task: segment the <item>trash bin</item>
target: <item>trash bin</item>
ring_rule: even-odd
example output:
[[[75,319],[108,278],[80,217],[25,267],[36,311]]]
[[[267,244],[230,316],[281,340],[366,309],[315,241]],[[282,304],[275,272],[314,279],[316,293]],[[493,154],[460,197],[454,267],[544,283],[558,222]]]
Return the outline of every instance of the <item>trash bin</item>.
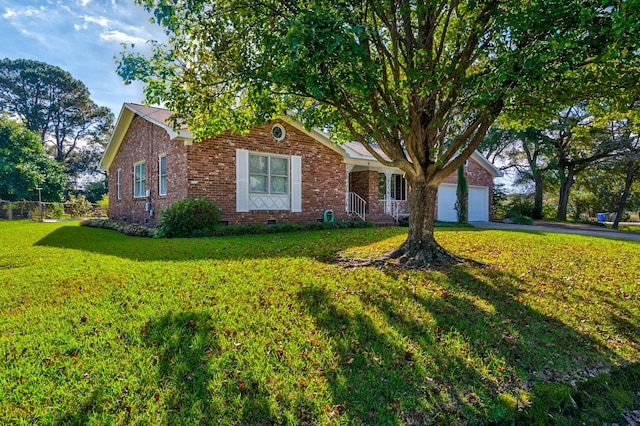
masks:
[[[605,213],[597,213],[597,222],[605,222]]]

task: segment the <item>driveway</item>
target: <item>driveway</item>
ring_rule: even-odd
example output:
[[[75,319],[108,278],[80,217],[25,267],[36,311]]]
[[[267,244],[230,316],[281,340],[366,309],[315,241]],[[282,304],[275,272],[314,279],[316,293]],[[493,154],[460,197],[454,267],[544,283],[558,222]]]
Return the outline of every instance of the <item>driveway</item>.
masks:
[[[597,228],[593,226],[579,224],[547,222],[537,222],[533,225],[528,225],[510,224],[499,222],[473,222],[470,224],[479,229],[517,230],[536,232],[547,232],[573,234],[577,234],[598,237],[636,241],[640,241],[640,233],[636,233],[626,232],[603,228]]]

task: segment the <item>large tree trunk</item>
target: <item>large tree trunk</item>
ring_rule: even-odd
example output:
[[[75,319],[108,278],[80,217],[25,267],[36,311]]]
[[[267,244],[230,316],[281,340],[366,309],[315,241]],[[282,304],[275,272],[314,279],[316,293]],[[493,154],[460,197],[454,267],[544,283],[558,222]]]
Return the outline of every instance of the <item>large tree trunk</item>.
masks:
[[[461,260],[448,252],[435,241],[434,232],[435,209],[437,193],[437,186],[430,185],[423,181],[410,182],[410,189],[408,197],[410,214],[409,223],[409,231],[407,239],[402,245],[390,253],[389,257],[396,259],[405,266],[411,268],[428,267],[438,265],[449,265],[459,263]]]
[[[622,216],[624,212],[624,210],[630,191],[633,181],[635,169],[634,166],[634,161],[629,161],[627,165],[626,177],[625,182],[625,186],[617,211],[616,217],[613,224],[613,229],[618,229],[619,223]]]
[[[543,218],[543,214],[542,210],[543,206],[543,177],[542,172],[538,171],[533,173],[534,187],[534,206],[532,214],[534,219],[538,220]]]
[[[566,221],[567,215],[567,209],[569,197],[570,190],[574,182],[574,174],[573,169],[569,166],[567,173],[561,181],[560,190],[557,213],[556,218],[560,220]]]

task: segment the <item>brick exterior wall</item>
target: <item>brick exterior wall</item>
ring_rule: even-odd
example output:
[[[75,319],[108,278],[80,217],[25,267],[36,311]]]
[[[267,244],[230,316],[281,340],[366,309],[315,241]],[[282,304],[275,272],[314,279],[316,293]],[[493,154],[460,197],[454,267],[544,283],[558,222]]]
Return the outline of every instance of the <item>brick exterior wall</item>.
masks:
[[[271,135],[272,123],[255,128],[245,135],[227,133],[187,146],[181,141],[170,141],[165,130],[137,116],[132,122],[109,169],[110,218],[126,222],[155,225],[161,213],[171,203],[186,198],[205,198],[214,202],[223,212],[222,219],[234,224],[265,223],[270,220],[299,223],[312,222],[323,218],[324,210],[333,210],[336,220],[350,220],[345,211],[346,166],[341,155],[288,124],[279,122],[286,129],[286,138],[279,142]],[[261,153],[290,156],[297,155],[302,157],[302,213],[273,210],[236,213],[236,152],[238,148]],[[145,160],[147,184],[150,197],[133,198],[133,173],[134,163]],[[166,152],[167,182],[167,196],[158,195],[158,155]],[[122,169],[121,180],[121,200],[117,199],[117,169]],[[146,202],[151,202],[152,216],[145,210]]]
[[[346,220],[357,219],[345,212],[346,165],[342,156],[330,148],[313,139],[305,133],[282,121],[276,121],[286,129],[286,137],[278,142],[271,134],[273,123],[254,128],[246,135],[226,133],[185,147],[184,141],[170,141],[165,130],[136,115],[129,127],[109,170],[109,218],[125,222],[155,225],[161,213],[173,202],[187,198],[198,198],[203,197],[212,201],[222,210],[224,220],[232,224],[265,223],[270,220],[275,220],[279,223],[291,222],[298,223],[313,222],[322,218],[324,210],[333,210],[336,220]],[[302,157],[302,212],[294,212],[279,210],[236,212],[236,149],[245,149],[252,152],[288,156],[295,155]],[[394,220],[384,212],[384,203],[378,200],[378,171],[368,170],[351,172],[349,176],[349,190],[355,192],[367,201],[367,220],[382,224],[390,224]],[[492,206],[493,179],[490,173],[471,158],[466,169],[468,186],[488,186],[490,210]],[[146,187],[150,193],[149,197],[133,198],[134,163],[145,160],[146,170]],[[160,154],[166,154],[167,193],[164,197],[159,195],[158,159]],[[120,190],[122,199],[117,198],[117,170],[121,170]],[[446,183],[457,183],[457,176],[456,172],[446,179]],[[146,203],[150,203],[151,212],[145,211]]]
[[[470,158],[465,169],[465,173],[467,180],[467,185],[474,186],[484,186],[492,188],[493,186],[493,179],[492,174],[474,160]],[[443,183],[448,183],[457,184],[457,172],[453,172]]]
[[[254,128],[246,135],[226,133],[187,147],[188,165],[188,197],[204,197],[213,201],[223,211],[223,219],[233,224],[265,223],[269,220],[275,220],[279,223],[287,222],[298,223],[314,222],[323,218],[324,210],[333,210],[336,220],[348,220],[345,209],[346,166],[341,155],[311,138],[303,132],[281,121],[275,121],[285,128],[286,137],[278,142],[271,134],[273,123]],[[236,149],[245,149],[252,152],[289,156],[293,155],[302,156],[302,212],[272,210],[241,212],[236,212]]]
[[[165,130],[136,115],[132,121],[130,126],[109,169],[109,217],[118,221],[155,225],[160,213],[172,203],[187,197],[187,183],[184,172],[187,161],[187,152],[183,141],[170,141],[168,135]],[[146,174],[146,187],[150,193],[150,197],[133,198],[133,185],[134,163],[145,160]],[[165,153],[167,158],[166,164],[167,196],[159,196],[159,155]],[[121,169],[121,200],[117,198],[117,170]],[[144,209],[147,202],[151,203],[152,215]]]

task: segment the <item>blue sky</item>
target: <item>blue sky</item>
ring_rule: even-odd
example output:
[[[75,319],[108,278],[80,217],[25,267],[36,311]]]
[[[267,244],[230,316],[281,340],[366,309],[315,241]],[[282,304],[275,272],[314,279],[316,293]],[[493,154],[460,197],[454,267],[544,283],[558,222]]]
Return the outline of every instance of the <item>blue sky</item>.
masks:
[[[136,43],[137,49],[144,51],[147,39],[162,40],[166,38],[161,28],[149,21],[151,15],[132,0],[0,0],[0,58],[17,59],[21,58],[37,60],[58,66],[86,84],[90,91],[92,100],[99,105],[109,107],[117,117],[123,102],[141,102],[143,98],[141,85],[135,83],[126,87],[115,72],[116,64],[114,59],[122,50],[121,43]]]

